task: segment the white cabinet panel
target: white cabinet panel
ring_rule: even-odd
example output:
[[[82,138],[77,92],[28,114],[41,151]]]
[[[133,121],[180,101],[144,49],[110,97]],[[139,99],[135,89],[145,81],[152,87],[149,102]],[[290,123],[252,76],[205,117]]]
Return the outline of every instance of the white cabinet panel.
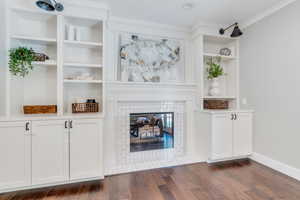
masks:
[[[101,169],[102,161],[102,155],[100,142],[102,141],[102,125],[100,120],[75,120],[71,122],[70,131],[70,176],[71,180],[86,178],[90,178],[102,176],[102,167]]]
[[[5,122],[0,124],[0,158],[1,162],[0,167],[0,189],[28,186],[31,184],[30,155],[31,146],[30,129],[30,122]],[[28,129],[26,132],[26,123]]]
[[[234,122],[233,131],[233,141],[234,145],[233,147],[234,151],[234,156],[243,156],[250,155],[252,152],[252,114],[246,113],[238,113],[236,119]]]
[[[65,121],[61,120],[55,121],[45,121],[33,122],[32,133],[32,184],[43,184],[69,180],[68,179],[68,129],[65,125]]]
[[[214,160],[223,159],[232,157],[232,151],[233,153],[232,145],[233,147],[232,134],[233,132],[232,127],[232,123],[231,116],[228,114],[218,114],[213,116],[212,125],[212,139],[211,143],[212,143],[211,155],[211,159]]]

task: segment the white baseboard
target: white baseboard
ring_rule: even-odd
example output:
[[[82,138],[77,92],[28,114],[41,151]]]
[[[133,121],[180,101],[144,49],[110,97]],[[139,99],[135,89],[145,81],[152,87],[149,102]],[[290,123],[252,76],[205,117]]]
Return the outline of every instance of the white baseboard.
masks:
[[[253,153],[251,157],[249,158],[251,159],[266,166],[271,168],[284,174],[291,177],[297,179],[299,182],[300,180],[300,169],[295,168],[288,165],[272,159],[266,156],[262,155],[258,153]]]

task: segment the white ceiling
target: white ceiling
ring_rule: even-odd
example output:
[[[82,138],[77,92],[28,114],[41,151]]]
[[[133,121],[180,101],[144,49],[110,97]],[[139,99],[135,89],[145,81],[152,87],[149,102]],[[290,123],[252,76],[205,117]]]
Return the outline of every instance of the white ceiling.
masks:
[[[230,25],[234,22],[244,22],[272,7],[282,2],[284,0],[93,0],[105,4],[111,8],[112,16],[123,17],[128,19],[143,20],[159,23],[180,26],[192,26],[201,23]],[[192,10],[184,10],[181,6],[186,2],[193,2],[195,6]]]

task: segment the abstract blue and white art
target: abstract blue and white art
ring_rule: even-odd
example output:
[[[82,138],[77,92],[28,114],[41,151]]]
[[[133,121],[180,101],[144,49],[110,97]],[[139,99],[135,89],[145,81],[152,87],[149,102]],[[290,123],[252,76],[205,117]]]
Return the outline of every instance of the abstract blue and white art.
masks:
[[[146,38],[135,35],[125,34],[121,36],[120,52],[120,56],[121,76],[122,81],[137,82],[180,82],[182,78],[183,65],[182,52],[181,42],[175,40]]]

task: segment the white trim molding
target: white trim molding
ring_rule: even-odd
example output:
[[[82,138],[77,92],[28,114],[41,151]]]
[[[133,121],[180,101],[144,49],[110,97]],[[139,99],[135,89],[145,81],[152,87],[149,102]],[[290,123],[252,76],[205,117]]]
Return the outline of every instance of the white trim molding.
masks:
[[[265,10],[261,13],[254,16],[249,19],[244,21],[245,22],[239,23],[241,24],[241,28],[244,29],[254,24],[271,15],[275,13],[285,7],[296,1],[297,0],[283,0],[273,6]]]
[[[251,157],[249,158],[251,159],[266,166],[271,168],[284,174],[300,181],[300,169],[298,169],[296,168],[283,163],[276,160],[274,160],[268,157],[258,153],[253,153]]]

